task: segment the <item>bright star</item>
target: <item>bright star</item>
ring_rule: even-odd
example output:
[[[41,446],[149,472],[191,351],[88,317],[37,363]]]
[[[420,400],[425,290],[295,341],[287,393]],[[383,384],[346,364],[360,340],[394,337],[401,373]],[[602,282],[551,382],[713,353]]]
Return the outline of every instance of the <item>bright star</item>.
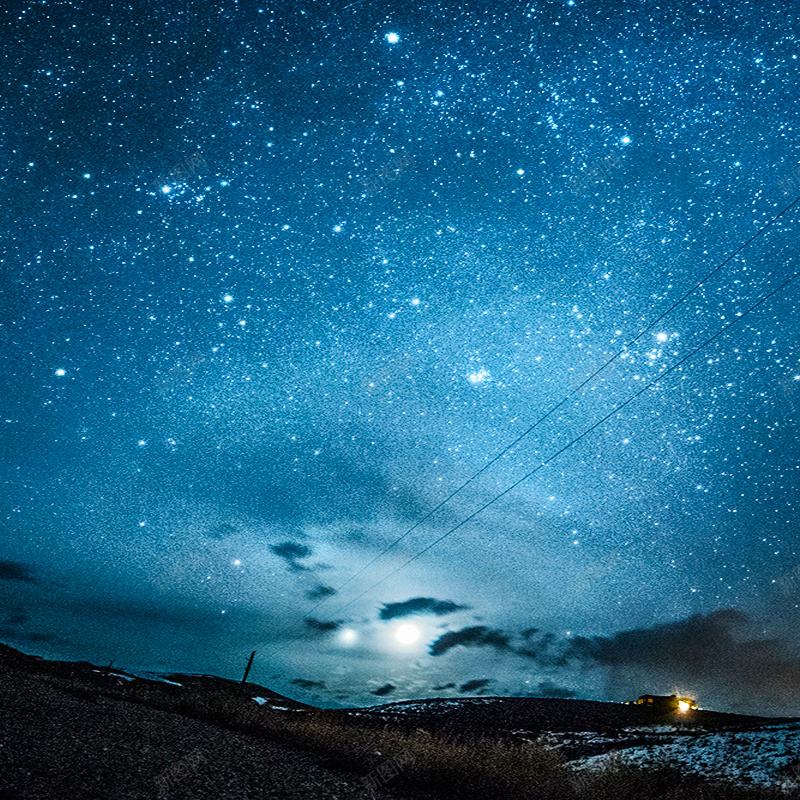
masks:
[[[486,381],[489,377],[489,372],[483,369],[481,369],[468,375],[468,379],[473,385],[477,385]]]
[[[387,34],[386,33],[386,38],[389,43],[393,44],[398,42],[400,37],[397,33],[391,32]]]
[[[343,629],[340,634],[340,640],[345,644],[350,644],[354,643],[358,639],[358,635],[356,631],[352,629]]]

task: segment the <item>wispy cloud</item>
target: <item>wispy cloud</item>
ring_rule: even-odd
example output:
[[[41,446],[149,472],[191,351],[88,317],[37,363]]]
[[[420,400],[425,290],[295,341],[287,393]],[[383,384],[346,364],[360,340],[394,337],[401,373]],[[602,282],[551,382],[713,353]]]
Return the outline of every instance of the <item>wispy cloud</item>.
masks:
[[[0,580],[24,582],[34,584],[38,583],[31,568],[21,562],[4,560],[0,562]]]
[[[386,620],[422,614],[428,614],[443,615],[468,608],[468,606],[459,605],[451,601],[437,600],[433,598],[418,597],[402,602],[385,604],[379,614],[380,619]]]
[[[312,554],[311,549],[305,545],[297,542],[287,541],[277,545],[270,545],[270,550],[277,556],[285,561],[288,568],[293,571],[308,571],[310,568],[299,563],[299,559],[306,558]]]
[[[330,632],[337,629],[341,623],[333,621],[322,621],[312,618],[306,618],[303,623],[311,630],[315,632],[322,633]]]
[[[491,681],[491,679],[473,679],[462,684],[459,688],[460,691],[468,693],[477,692],[485,688]]]
[[[511,650],[509,643],[509,637],[501,631],[483,626],[472,626],[461,630],[448,632],[444,634],[430,645],[430,655],[439,656],[456,646],[475,647],[489,646],[501,650]]]

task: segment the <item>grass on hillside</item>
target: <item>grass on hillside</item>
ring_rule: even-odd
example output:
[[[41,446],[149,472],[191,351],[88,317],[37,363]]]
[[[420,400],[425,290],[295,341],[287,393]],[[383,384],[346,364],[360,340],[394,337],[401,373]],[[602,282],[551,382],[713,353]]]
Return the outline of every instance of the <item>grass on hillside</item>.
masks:
[[[255,703],[250,694],[227,689],[163,691],[162,687],[141,684],[101,690],[102,694],[198,719],[230,729],[289,744],[323,756],[325,765],[352,772],[364,781],[365,789],[377,788],[422,790],[435,796],[465,800],[483,800],[488,797],[500,797],[506,800],[772,800],[800,798],[800,791],[783,792],[778,789],[736,786],[692,774],[667,761],[647,768],[628,765],[613,757],[600,770],[577,772],[564,763],[556,751],[542,744],[510,742],[487,737],[448,736],[386,723],[353,718],[340,711],[312,710],[277,710]],[[86,687],[68,680],[26,675],[22,681],[31,692],[49,683],[73,694],[93,694]]]
[[[326,756],[326,765],[358,773],[369,787],[421,789],[443,797],[476,800],[494,797],[516,800],[767,800],[800,798],[800,791],[784,792],[777,789],[743,787],[686,772],[680,766],[664,761],[653,767],[639,767],[611,758],[603,768],[590,772],[576,772],[563,762],[555,750],[538,743],[515,743],[492,738],[458,737],[433,734],[421,729],[404,730],[390,724],[376,724],[346,717],[341,711],[277,711],[257,706],[248,695],[239,697],[226,692],[215,696],[205,695],[183,711],[236,729],[282,741]]]

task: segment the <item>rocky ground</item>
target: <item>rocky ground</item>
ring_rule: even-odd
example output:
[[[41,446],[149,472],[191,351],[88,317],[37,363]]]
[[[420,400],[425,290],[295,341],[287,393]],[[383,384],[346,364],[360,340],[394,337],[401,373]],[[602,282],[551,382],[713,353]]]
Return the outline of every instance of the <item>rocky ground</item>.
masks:
[[[6,672],[0,687],[0,800],[152,800],[165,797],[174,800],[229,800],[272,799],[365,800],[369,798],[418,798],[422,796],[393,792],[380,780],[373,781],[379,788],[366,788],[363,779],[368,776],[333,768],[321,757],[259,737],[238,733],[170,712],[166,712],[107,697],[77,696],[63,689]]]

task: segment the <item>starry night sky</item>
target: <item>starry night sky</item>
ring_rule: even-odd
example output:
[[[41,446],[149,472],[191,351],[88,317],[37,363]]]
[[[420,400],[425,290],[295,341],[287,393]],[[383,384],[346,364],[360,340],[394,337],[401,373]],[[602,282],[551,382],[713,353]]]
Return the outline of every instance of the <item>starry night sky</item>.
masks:
[[[258,651],[250,679],[307,702],[333,706],[474,693],[624,700],[644,692],[689,692],[707,709],[800,714],[800,525],[798,521],[799,279],[784,288],[616,414],[415,560],[402,566],[721,329],[796,272],[799,205],[790,209],[657,324],[653,322],[800,195],[800,18],[792,0],[733,4],[571,0],[490,4],[447,2],[56,2],[5,3],[1,18],[0,249],[1,433],[0,640],[46,657],[111,661],[127,669],[199,671],[239,678],[250,650]],[[618,358],[434,514],[427,514],[624,347]]]

